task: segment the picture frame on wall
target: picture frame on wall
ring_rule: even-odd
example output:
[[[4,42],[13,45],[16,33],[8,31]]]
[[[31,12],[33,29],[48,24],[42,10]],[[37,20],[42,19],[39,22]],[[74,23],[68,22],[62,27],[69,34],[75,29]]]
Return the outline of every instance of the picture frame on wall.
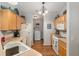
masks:
[[[47,24],[47,29],[51,29],[51,24]]]

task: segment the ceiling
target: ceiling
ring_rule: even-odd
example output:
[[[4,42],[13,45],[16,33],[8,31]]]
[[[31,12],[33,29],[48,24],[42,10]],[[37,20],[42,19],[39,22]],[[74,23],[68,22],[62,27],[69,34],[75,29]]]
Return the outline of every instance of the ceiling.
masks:
[[[42,2],[18,2],[18,4],[14,6],[10,4],[7,2],[0,2],[0,5],[9,6],[11,6],[13,8],[17,7],[21,15],[22,15],[26,14],[24,15],[31,13],[35,13],[36,9],[38,12],[41,8],[42,4]],[[61,13],[63,9],[66,9],[67,5],[67,3],[65,2],[45,2],[45,7],[47,8],[49,15],[50,13],[54,16],[58,14],[60,14],[60,11]]]
[[[24,13],[27,12],[31,12],[32,13],[33,11],[33,14],[36,10],[40,10],[42,5],[42,2],[18,2],[18,6],[17,4],[16,6],[20,11]],[[48,12],[53,13],[57,12],[61,12],[62,9],[63,11],[64,7],[66,10],[66,2],[45,2],[45,7],[47,8]]]

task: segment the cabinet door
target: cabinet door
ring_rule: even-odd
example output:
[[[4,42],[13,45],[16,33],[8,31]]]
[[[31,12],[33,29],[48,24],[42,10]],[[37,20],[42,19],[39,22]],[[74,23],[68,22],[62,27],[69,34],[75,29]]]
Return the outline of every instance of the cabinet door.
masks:
[[[11,12],[10,17],[9,21],[10,19],[9,24],[9,30],[16,30],[16,23],[17,17],[16,19],[16,14],[15,14]]]
[[[9,24],[8,20],[9,22],[10,16],[10,11],[8,10],[2,10],[2,18],[1,23],[2,21],[1,25],[1,29],[4,30],[8,30],[9,28],[8,22]]]
[[[64,25],[64,30],[66,30],[66,24],[67,26],[66,21],[66,16],[65,14],[62,18],[62,22]]]
[[[1,31],[1,27],[2,17],[2,11],[0,9],[0,29]]]
[[[54,45],[53,39],[54,41],[53,36],[54,38],[54,33],[52,33],[51,36],[51,44],[53,49],[53,43]]]
[[[57,24],[59,24],[58,19],[60,18],[57,18],[55,22],[55,23],[57,29]]]
[[[22,18],[18,16],[14,13],[11,11],[7,9],[4,9],[0,10],[0,30],[14,30],[22,28],[21,27],[21,22]]]
[[[67,30],[67,17],[66,19],[67,15],[65,13],[64,18],[65,30]]]
[[[59,55],[64,56],[66,56],[66,50],[63,46],[59,45]]]
[[[54,20],[53,22],[54,24],[55,29],[56,27],[56,20]]]
[[[56,23],[56,28],[59,30],[65,30],[64,18],[64,16],[60,16],[56,21],[57,25]]]
[[[64,23],[64,16],[61,16],[60,19],[60,23]]]
[[[66,43],[63,42],[59,40],[58,45],[58,47],[59,51],[58,49],[59,55],[64,56],[66,56]]]
[[[2,30],[15,30],[16,28],[16,15],[12,12],[9,10],[5,10],[7,9],[3,10],[2,11],[2,23],[1,27],[2,25]]]
[[[57,19],[58,23],[56,24],[60,24],[61,22],[61,17],[58,17],[58,21]]]
[[[17,25],[16,24],[17,28],[17,29],[21,29],[21,19],[22,21],[21,17],[17,16],[17,23],[16,21]]]

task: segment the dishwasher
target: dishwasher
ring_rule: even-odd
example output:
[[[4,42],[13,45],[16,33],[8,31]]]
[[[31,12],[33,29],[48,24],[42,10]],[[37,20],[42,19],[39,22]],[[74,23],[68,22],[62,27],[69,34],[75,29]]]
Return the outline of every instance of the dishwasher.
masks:
[[[57,55],[58,53],[58,37],[54,36],[53,38],[54,40],[53,44],[53,48]]]

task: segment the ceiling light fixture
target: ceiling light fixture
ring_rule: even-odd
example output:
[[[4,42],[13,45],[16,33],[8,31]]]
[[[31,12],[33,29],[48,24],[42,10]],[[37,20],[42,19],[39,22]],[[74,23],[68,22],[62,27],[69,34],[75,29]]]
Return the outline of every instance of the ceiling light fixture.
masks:
[[[48,12],[48,11],[45,6],[45,2],[42,2],[42,6],[38,13],[41,15],[45,16]]]

